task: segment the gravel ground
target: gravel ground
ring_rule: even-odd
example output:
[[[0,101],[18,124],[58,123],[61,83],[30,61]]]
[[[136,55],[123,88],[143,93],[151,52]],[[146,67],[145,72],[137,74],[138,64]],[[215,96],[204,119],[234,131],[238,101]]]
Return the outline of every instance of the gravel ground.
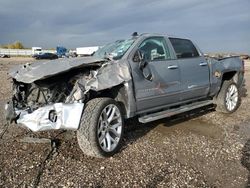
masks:
[[[250,88],[250,62],[246,62],[246,85],[243,93],[242,104],[238,111],[230,115],[226,115],[215,112],[212,108],[203,108],[148,124],[140,124],[135,120],[126,122],[126,129],[124,141],[124,146],[120,152],[111,158],[103,159],[96,159],[83,155],[77,144],[75,132],[66,131],[58,131],[38,133],[34,133],[13,124],[7,126],[3,116],[3,105],[10,96],[11,85],[6,73],[9,68],[16,64],[34,61],[29,58],[11,58],[9,59],[0,59],[1,90],[0,95],[0,116],[1,120],[0,127],[0,187],[116,187],[233,187],[250,187],[250,108],[249,104],[250,98],[247,92]]]

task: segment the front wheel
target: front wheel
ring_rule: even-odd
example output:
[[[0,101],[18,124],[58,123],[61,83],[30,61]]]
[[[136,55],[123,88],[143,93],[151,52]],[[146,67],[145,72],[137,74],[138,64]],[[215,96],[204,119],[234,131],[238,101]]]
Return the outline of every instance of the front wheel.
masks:
[[[106,157],[111,156],[117,152],[120,149],[123,135],[124,124],[120,108],[117,102],[110,98],[97,98],[91,100],[87,103],[82,116],[79,130],[77,131],[77,135],[78,143],[82,151],[86,154],[90,156],[97,157]]]
[[[227,113],[231,113],[237,110],[240,104],[240,97],[238,88],[236,84],[231,80],[229,81],[224,81],[222,85],[221,89],[216,99],[216,110],[220,112]]]

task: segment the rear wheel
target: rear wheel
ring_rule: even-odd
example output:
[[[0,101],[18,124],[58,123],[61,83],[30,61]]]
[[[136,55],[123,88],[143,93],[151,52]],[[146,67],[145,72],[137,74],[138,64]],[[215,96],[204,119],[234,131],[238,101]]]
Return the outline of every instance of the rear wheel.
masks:
[[[112,155],[116,153],[120,149],[123,135],[124,124],[120,108],[116,101],[110,98],[98,98],[91,100],[87,103],[81,119],[80,127],[77,133],[77,137],[79,145],[82,151],[86,154],[90,156],[99,157],[107,157]]]
[[[222,85],[221,89],[216,99],[216,110],[220,112],[227,113],[231,113],[237,110],[240,104],[240,97],[238,88],[236,84],[231,80],[229,81],[224,81]]]

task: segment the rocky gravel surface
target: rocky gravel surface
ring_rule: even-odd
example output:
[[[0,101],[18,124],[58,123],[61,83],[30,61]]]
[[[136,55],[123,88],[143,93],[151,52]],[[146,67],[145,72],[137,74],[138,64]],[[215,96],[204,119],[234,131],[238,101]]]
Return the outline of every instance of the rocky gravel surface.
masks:
[[[246,85],[243,91],[242,104],[238,111],[230,115],[226,115],[215,112],[211,106],[147,124],[140,124],[135,119],[127,122],[124,141],[124,146],[119,153],[110,158],[104,159],[97,159],[83,155],[77,143],[75,132],[65,131],[60,131],[33,133],[14,124],[7,125],[3,117],[3,105],[10,96],[11,86],[6,71],[15,64],[28,62],[34,60],[27,58],[12,58],[5,60],[0,59],[1,90],[0,95],[0,166],[0,187],[228,187],[250,187],[250,100],[247,90],[250,91],[250,64],[246,66]]]

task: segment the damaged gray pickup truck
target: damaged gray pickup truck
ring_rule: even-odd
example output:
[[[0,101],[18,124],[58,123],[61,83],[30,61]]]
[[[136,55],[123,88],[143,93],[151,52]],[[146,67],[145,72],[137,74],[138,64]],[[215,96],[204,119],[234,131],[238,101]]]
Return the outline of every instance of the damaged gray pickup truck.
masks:
[[[85,154],[96,157],[105,157],[113,155],[120,149],[123,138],[124,120],[137,116],[140,123],[146,123],[204,106],[214,104],[218,111],[226,113],[233,113],[240,105],[240,91],[244,78],[244,64],[238,57],[234,57],[217,60],[210,58],[206,58],[196,45],[187,39],[155,34],[133,35],[130,39],[117,41],[101,47],[93,56],[77,58],[55,60],[22,65],[13,69],[9,73],[13,81],[13,97],[5,107],[7,120],[13,121],[34,131],[40,131],[60,129],[73,130],[77,131],[77,137],[80,148]]]

